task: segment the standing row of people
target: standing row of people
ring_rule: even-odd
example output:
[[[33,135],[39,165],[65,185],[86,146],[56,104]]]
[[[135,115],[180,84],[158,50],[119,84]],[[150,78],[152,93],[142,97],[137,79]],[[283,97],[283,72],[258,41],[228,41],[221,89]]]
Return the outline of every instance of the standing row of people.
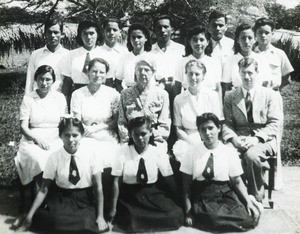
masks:
[[[70,220],[61,221],[62,215],[72,214],[67,208],[65,214],[57,213],[55,210],[62,207],[54,196],[48,204],[54,203],[54,213],[47,213],[50,227],[60,220],[56,228],[64,230],[107,230],[106,220],[111,219],[125,231],[138,232],[177,229],[184,223],[201,228],[209,228],[221,230],[246,230],[257,225],[263,196],[264,172],[268,167],[267,158],[277,152],[283,118],[283,110],[279,89],[281,77],[286,78],[293,70],[284,52],[273,48],[270,43],[273,23],[266,19],[257,20],[253,30],[250,25],[242,24],[237,28],[234,41],[224,36],[227,25],[225,14],[213,11],[210,16],[208,30],[199,26],[192,27],[188,33],[185,47],[171,40],[172,26],[170,17],[164,15],[156,18],[153,25],[157,38],[157,43],[151,46],[149,32],[143,25],[133,24],[128,31],[127,52],[117,41],[120,30],[119,20],[109,18],[103,23],[105,43],[102,47],[96,45],[99,32],[96,24],[85,21],[78,25],[78,43],[81,47],[69,52],[62,49],[59,42],[62,35],[61,25],[54,21],[45,23],[46,47],[34,52],[28,65],[31,71],[38,67],[32,79],[32,72],[27,74],[26,93],[21,108],[21,128],[23,136],[17,156],[15,160],[21,181],[25,185],[35,179],[40,190],[34,203],[24,222],[27,227],[31,224],[33,216],[36,211],[48,192],[49,180],[56,180],[55,194],[66,194],[80,203],[77,193],[87,194],[88,203],[97,210],[97,215],[85,217],[94,220],[92,228],[80,225],[77,217],[75,227]],[[91,179],[96,176],[97,205],[93,205],[87,189],[94,184]],[[159,187],[158,171],[165,177],[169,190]],[[175,181],[170,177],[173,172],[178,175],[181,170],[182,182]],[[76,169],[72,167],[74,159],[86,161]],[[227,211],[237,205],[241,208],[231,216]],[[171,167],[167,152],[175,157],[175,164]],[[177,198],[178,186],[183,188],[183,199]],[[252,51],[257,36],[259,54]],[[59,118],[69,110],[73,117]],[[244,170],[247,189],[240,177]],[[267,53],[271,62],[267,63],[263,55]],[[91,159],[83,160],[85,150]],[[243,165],[242,169],[237,151],[241,154]],[[221,194],[226,194],[227,199],[220,200]],[[235,147],[225,146],[219,139]],[[53,64],[42,65],[47,59]],[[81,174],[89,182],[83,183]],[[78,181],[73,183],[72,174]],[[63,177],[65,182],[58,182]]]

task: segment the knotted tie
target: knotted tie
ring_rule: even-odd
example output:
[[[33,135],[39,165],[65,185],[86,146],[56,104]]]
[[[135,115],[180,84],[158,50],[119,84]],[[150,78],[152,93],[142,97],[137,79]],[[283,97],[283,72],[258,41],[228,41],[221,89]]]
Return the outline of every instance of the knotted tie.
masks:
[[[74,155],[71,155],[70,165],[69,172],[69,181],[74,185],[76,185],[80,179],[79,171],[78,170]]]
[[[204,170],[202,174],[205,179],[210,180],[214,177],[214,171],[213,154],[211,153],[209,157]]]
[[[245,102],[246,108],[248,121],[249,123],[253,123],[253,119],[252,110],[253,108],[250,94],[248,91],[246,97]]]
[[[90,56],[88,52],[86,55],[86,56],[83,68],[82,72],[86,74],[88,73],[88,66],[91,59],[90,60]]]
[[[143,158],[140,158],[139,164],[138,166],[137,177],[137,181],[140,185],[141,184],[145,185],[147,183],[148,179],[147,172],[145,167],[145,163]]]

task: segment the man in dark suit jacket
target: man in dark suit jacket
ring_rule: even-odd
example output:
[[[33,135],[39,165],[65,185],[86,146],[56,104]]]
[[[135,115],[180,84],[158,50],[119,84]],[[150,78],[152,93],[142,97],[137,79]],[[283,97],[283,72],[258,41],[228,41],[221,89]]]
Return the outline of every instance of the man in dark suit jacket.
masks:
[[[239,63],[239,69],[242,82],[242,86],[226,93],[224,103],[224,111],[225,123],[222,132],[223,139],[227,142],[231,142],[242,154],[242,158],[244,166],[244,171],[247,182],[248,192],[261,202],[264,195],[264,171],[270,168],[266,159],[270,156],[275,154],[277,150],[276,137],[278,131],[279,125],[283,115],[275,91],[261,86],[262,83],[257,76],[258,72],[257,62],[251,58],[243,58]]]

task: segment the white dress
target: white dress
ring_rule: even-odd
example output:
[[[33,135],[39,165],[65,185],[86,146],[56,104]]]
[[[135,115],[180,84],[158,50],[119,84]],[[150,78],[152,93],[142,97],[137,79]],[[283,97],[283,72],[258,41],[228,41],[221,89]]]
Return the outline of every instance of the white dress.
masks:
[[[114,89],[105,85],[101,85],[99,89],[95,94],[91,94],[87,86],[85,86],[73,92],[71,102],[71,111],[75,117],[82,121],[86,126],[101,125],[108,126],[103,129],[95,132],[89,133],[85,133],[85,137],[92,138],[98,141],[101,146],[102,150],[102,154],[104,154],[103,161],[104,168],[111,166],[111,160],[118,143],[117,126],[117,120],[115,120],[115,126],[111,126],[109,122],[118,115],[119,108],[118,110],[119,100],[120,94]]]
[[[19,149],[15,158],[15,162],[20,179],[23,185],[30,183],[36,175],[40,174],[44,169],[48,156],[62,145],[62,142],[58,134],[58,126],[61,116],[66,113],[66,100],[63,94],[54,91],[50,91],[45,98],[40,98],[38,94],[34,91],[29,95],[24,97],[23,101],[20,108],[20,120],[29,120],[29,127],[34,134],[45,140],[51,149],[47,151],[42,149],[32,141],[27,140],[23,135],[20,142]]]
[[[201,142],[200,136],[197,129],[196,122],[196,117],[201,115],[206,112],[211,112],[215,114],[219,119],[224,119],[223,112],[222,113],[219,97],[217,92],[203,87],[197,96],[191,94],[188,89],[182,93],[177,96],[174,101],[174,126],[181,127],[189,136],[190,141],[194,144]],[[186,151],[188,145],[187,141],[179,140],[175,142],[173,148],[173,152],[177,160],[181,161]]]

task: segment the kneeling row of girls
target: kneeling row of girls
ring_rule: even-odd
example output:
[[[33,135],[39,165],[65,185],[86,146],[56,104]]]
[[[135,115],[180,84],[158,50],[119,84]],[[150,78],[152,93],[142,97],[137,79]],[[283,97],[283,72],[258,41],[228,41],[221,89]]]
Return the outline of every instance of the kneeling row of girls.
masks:
[[[146,232],[176,230],[185,224],[202,230],[229,231],[244,231],[254,228],[258,223],[260,216],[260,212],[257,202],[248,195],[247,190],[241,178],[243,172],[237,152],[231,147],[224,145],[219,139],[219,135],[221,124],[217,116],[212,113],[205,113],[195,119],[199,134],[204,142],[189,147],[184,158],[181,162],[180,170],[182,174],[183,193],[181,194],[173,176],[173,172],[168,155],[162,152],[155,142],[150,117],[142,116],[131,119],[128,124],[129,142],[118,147],[114,156],[111,174],[113,178],[112,194],[109,199],[105,199],[103,193],[102,176],[104,172],[104,164],[101,156],[104,152],[94,140],[84,137],[84,126],[81,121],[73,117],[62,117],[58,127],[62,145],[48,157],[46,164],[40,189],[28,213],[15,222],[15,228],[30,229],[36,231],[48,231],[52,230],[97,233],[108,231],[109,227],[108,222],[112,222],[114,231],[129,232]],[[106,212],[104,208],[106,204],[109,208]]]

